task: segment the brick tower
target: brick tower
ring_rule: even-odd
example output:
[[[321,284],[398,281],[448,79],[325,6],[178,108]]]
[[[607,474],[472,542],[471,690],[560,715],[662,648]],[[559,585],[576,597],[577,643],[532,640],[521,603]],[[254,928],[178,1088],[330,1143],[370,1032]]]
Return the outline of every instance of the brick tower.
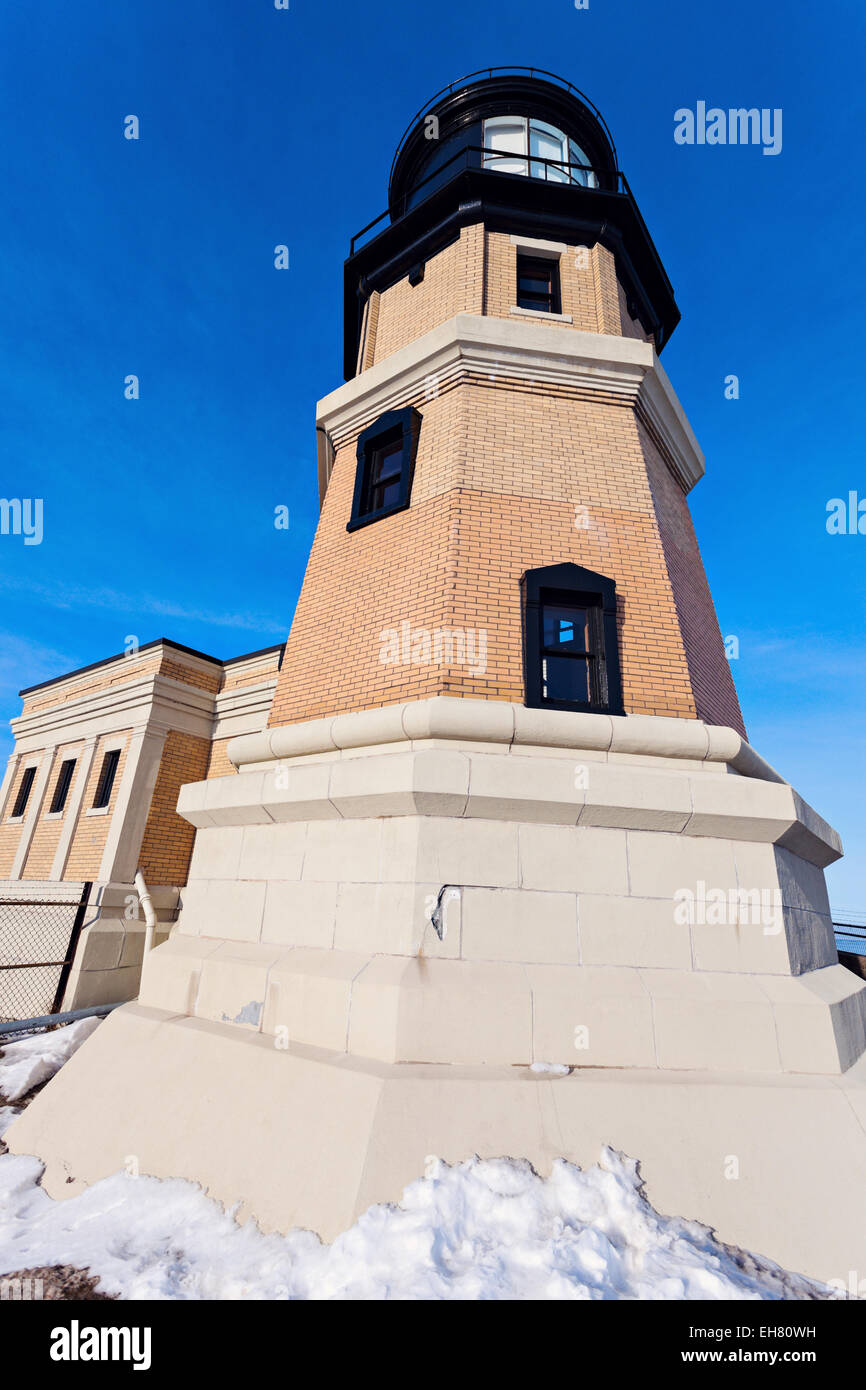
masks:
[[[822,870],[842,853],[838,836],[748,744],[686,502],[704,460],[658,356],[680,315],[600,113],[567,83],[526,71],[492,71],[450,86],[412,122],[392,165],[388,212],[354,241],[346,265],[345,382],[318,405],[321,517],[266,728],[228,743],[233,773],[183,787],[177,810],[197,830],[188,886],[173,936],[146,957],[140,1000],[117,1011],[6,1134],[11,1148],[44,1156],[48,1190],[66,1194],[137,1154],[142,1172],[191,1176],[268,1227],[310,1226],[329,1238],[375,1200],[395,1200],[432,1152],[454,1161],[473,1153],[527,1156],[544,1172],[557,1155],[592,1163],[605,1143],[639,1157],[655,1205],[714,1224],[723,1237],[825,1278],[866,1263],[862,1233],[852,1228],[843,1194],[865,1161],[866,986],[838,964]],[[741,1180],[726,1181],[725,1155],[737,1154]]]
[[[345,270],[345,368],[349,381],[319,407],[321,519],[286,651],[270,725],[439,695],[536,703],[527,693],[524,575],[557,564],[571,564],[610,580],[615,623],[606,657],[607,695],[589,680],[598,659],[578,665],[550,659],[551,689],[539,693],[545,705],[701,719],[745,732],[685,498],[704,470],[700,452],[657,356],[679,318],[670,284],[623,175],[602,117],[567,84],[509,73],[457,84],[411,125],[393,163],[386,225],[352,251]],[[584,639],[604,644],[603,623],[593,623]]]

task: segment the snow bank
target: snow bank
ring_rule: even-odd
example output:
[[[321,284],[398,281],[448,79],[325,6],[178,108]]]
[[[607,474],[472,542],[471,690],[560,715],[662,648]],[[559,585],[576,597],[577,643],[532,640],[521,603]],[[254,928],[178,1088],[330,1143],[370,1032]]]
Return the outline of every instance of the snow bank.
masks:
[[[14,1101],[23,1097],[37,1085],[50,1079],[73,1054],[102,1021],[97,1017],[83,1019],[46,1033],[37,1034],[16,1042],[4,1043],[0,1038],[0,1100]]]
[[[0,1272],[65,1263],[100,1275],[100,1290],[135,1299],[357,1299],[472,1300],[517,1299],[807,1299],[827,1296],[829,1292],[762,1259],[722,1245],[699,1223],[659,1216],[643,1197],[636,1164],[606,1148],[598,1166],[584,1171],[560,1159],[545,1181],[523,1159],[469,1160],[452,1167],[431,1158],[426,1175],[406,1188],[400,1206],[374,1206],[329,1247],[308,1232],[263,1236],[251,1222],[242,1227],[190,1182],[115,1174],[65,1202],[53,1202],[37,1184],[42,1170],[36,1158],[0,1157]]]

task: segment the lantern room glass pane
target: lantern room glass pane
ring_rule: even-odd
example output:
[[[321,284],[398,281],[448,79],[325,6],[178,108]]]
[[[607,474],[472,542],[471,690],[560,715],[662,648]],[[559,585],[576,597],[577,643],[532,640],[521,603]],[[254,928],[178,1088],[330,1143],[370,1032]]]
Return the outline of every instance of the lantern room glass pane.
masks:
[[[507,116],[487,119],[484,123],[484,167],[507,173],[527,174],[527,162],[525,158],[496,157],[499,152],[504,156],[525,156],[527,152],[527,123],[526,118]],[[488,152],[494,150],[497,154]]]
[[[568,141],[563,132],[543,122],[534,121],[530,122],[530,155],[546,161],[568,161]],[[531,176],[553,182],[568,182],[568,172],[563,164],[533,162],[531,166]]]
[[[558,128],[538,119],[510,116],[486,118],[483,129],[483,167],[501,172],[530,176],[550,182],[575,184],[589,188],[598,188],[597,176],[589,167],[589,159],[579,145]]]
[[[588,166],[590,162],[584,151],[577,144],[572,139],[569,143],[569,158],[572,166],[571,171],[571,181],[585,187],[598,188],[598,181],[595,173],[589,168],[572,167],[575,166]]]

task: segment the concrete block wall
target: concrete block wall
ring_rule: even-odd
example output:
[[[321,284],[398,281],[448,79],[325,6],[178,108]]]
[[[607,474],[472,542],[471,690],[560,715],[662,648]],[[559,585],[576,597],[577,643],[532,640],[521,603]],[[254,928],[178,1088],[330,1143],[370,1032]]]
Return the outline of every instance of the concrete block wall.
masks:
[[[587,1067],[841,1073],[866,1047],[866,986],[838,965],[822,867],[838,856],[838,838],[785,783],[737,774],[729,761],[700,758],[687,720],[679,757],[513,743],[505,750],[463,741],[392,743],[325,754],[311,729],[307,756],[243,766],[236,776],[184,788],[180,810],[198,830],[178,931],[147,963],[141,997],[143,1004],[382,1062],[522,1065],[538,1060]],[[344,731],[362,716],[342,716]],[[433,927],[438,907],[443,937]]]

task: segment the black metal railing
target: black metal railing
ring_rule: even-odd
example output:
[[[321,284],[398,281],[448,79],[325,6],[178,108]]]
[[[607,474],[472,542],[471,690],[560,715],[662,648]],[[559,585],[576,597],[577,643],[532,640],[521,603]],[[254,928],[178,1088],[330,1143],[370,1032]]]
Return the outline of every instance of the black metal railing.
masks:
[[[91,893],[92,883],[84,882],[77,897],[47,899],[0,897],[0,1021],[9,1021],[58,1012],[66,989]]]
[[[443,188],[467,169],[481,170],[524,180],[528,178],[565,186],[578,187],[590,192],[600,191],[624,196],[634,203],[630,188],[623,172],[617,169],[613,174],[605,173],[601,178],[592,166],[562,159],[550,159],[531,154],[513,153],[489,147],[472,145],[463,146],[422,180],[414,185],[352,238],[350,254],[354,255],[370,232],[386,220],[395,221],[423,200],[418,197],[420,190],[435,180]],[[526,165],[526,172],[513,172],[496,167],[505,162]],[[579,175],[590,175],[596,180],[594,184]],[[537,166],[543,173],[533,172]]]
[[[833,926],[837,948],[841,953],[866,956],[866,919],[858,922],[843,922],[833,920]],[[845,914],[861,916],[861,914],[851,914]]]

